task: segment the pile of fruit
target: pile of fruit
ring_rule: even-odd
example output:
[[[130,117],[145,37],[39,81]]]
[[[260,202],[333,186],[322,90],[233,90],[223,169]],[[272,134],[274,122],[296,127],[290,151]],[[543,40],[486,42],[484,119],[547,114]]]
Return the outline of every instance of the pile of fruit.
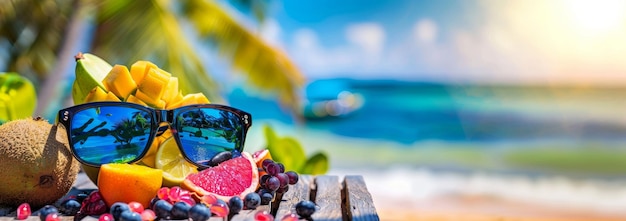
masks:
[[[183,95],[179,89],[178,78],[161,69],[156,65],[148,61],[137,61],[130,66],[130,69],[123,65],[118,65],[112,66],[100,58],[94,55],[86,53],[79,53],[76,57],[76,77],[72,89],[72,96],[75,104],[99,101],[118,101],[135,103],[159,109],[172,109],[191,104],[199,104],[210,103],[204,94],[200,93],[189,94]]]
[[[284,165],[273,160],[268,150],[261,150],[252,154],[234,151],[217,165],[200,171],[192,164],[185,160],[172,138],[171,132],[168,131],[155,139],[145,157],[137,164],[104,164],[99,169],[82,165],[87,174],[98,187],[95,191],[67,197],[56,207],[48,204],[38,211],[42,221],[59,220],[61,215],[74,216],[79,219],[85,216],[99,216],[99,220],[131,220],[180,219],[205,220],[213,216],[222,217],[231,217],[243,210],[254,210],[260,205],[267,205],[276,199],[277,195],[288,191],[290,185],[297,184],[299,177],[295,171],[287,171]],[[108,101],[131,102],[159,109],[171,109],[186,105],[209,103],[208,99],[201,93],[183,95],[178,86],[178,79],[149,61],[137,61],[128,68],[122,65],[112,66],[105,61],[91,54],[78,54],[76,58],[76,78],[73,85],[72,93],[75,104],[99,101]],[[309,218],[316,210],[315,204],[309,201],[302,201],[295,208],[296,213],[286,215],[281,220],[297,220],[301,218]],[[31,208],[27,202],[18,206],[16,213],[17,219],[24,219],[31,215]],[[257,220],[275,220],[268,211],[259,211],[255,216]]]
[[[79,220],[86,216],[98,216],[100,221],[150,221],[159,219],[176,220],[190,219],[195,220],[207,220],[211,217],[222,217],[229,218],[243,210],[254,210],[260,205],[267,205],[272,202],[276,194],[288,190],[288,185],[297,183],[299,178],[297,174],[288,171],[285,174],[279,163],[273,162],[270,158],[259,162],[264,165],[262,170],[267,178],[262,183],[257,191],[245,194],[243,198],[238,195],[227,197],[218,195],[204,190],[203,195],[180,186],[168,187],[160,187],[152,196],[147,205],[134,200],[137,195],[126,197],[128,201],[112,201],[106,198],[106,190],[99,186],[99,189],[88,193],[82,193],[65,198],[58,208],[49,204],[39,210],[39,216],[42,221],[58,221],[62,215],[73,216]],[[309,218],[316,210],[316,205],[310,201],[301,201],[295,207],[295,213],[290,213],[281,218],[281,221],[295,221],[301,218]],[[237,156],[215,167],[204,170],[195,175],[196,178],[203,177],[207,174],[211,174],[219,176],[226,176],[222,174],[216,174],[215,170],[225,170],[246,156]],[[118,168],[111,170],[116,174],[123,174],[141,173],[146,171],[134,171],[136,165],[120,164],[106,164]],[[17,209],[16,216],[17,220],[23,220],[32,215],[31,206],[27,203],[22,203]],[[255,220],[275,220],[269,211],[261,210],[255,214]],[[143,179],[141,180],[133,180],[117,185],[125,185],[129,183],[140,182],[139,186],[149,184],[150,180]],[[227,183],[218,184],[214,181],[205,183],[197,183],[204,185],[219,185],[223,187],[231,186]],[[131,192],[148,193],[145,189],[137,188],[130,188]],[[117,190],[122,190],[121,186],[116,186]],[[273,182],[274,178],[278,179],[278,183]],[[192,183],[195,178],[188,178]],[[108,168],[100,171],[110,171]],[[108,172],[101,172],[110,175]]]

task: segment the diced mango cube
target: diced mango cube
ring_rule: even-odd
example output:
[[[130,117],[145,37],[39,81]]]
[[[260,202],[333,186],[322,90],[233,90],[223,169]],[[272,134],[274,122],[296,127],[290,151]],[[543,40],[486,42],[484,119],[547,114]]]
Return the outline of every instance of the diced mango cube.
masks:
[[[196,101],[197,104],[206,104],[210,103],[210,102],[203,93],[198,93],[194,94]]]
[[[85,103],[90,102],[94,102],[101,101],[105,100],[107,96],[107,92],[102,89],[101,87],[97,86],[96,86],[87,94],[84,101]]]
[[[150,69],[147,74],[142,81],[138,86],[138,88],[143,93],[151,98],[150,100],[160,100],[167,86],[171,76],[170,74],[159,69]]]
[[[109,91],[106,96],[105,100],[102,101],[121,101],[113,92]]]
[[[115,65],[103,80],[102,83],[107,89],[107,90],[124,99],[128,97],[132,93],[135,91],[137,86],[131,76],[129,71],[126,66],[120,65]]]
[[[177,77],[170,77],[168,84],[161,98],[163,100],[167,103],[170,103],[179,93],[179,89],[178,84],[179,82]]]
[[[182,106],[183,97],[182,92],[179,91],[175,97],[168,103],[166,105],[166,109],[174,109],[178,107]]]
[[[192,94],[188,94],[183,97],[181,101],[181,106],[183,106],[195,104],[206,104],[210,103],[203,93],[196,93]]]
[[[130,94],[126,100],[126,102],[138,104],[145,106],[149,106],[146,103],[139,99],[135,96],[131,94],[131,96]]]
[[[141,90],[137,90],[135,93],[135,97],[140,100],[142,101],[149,106],[160,109],[164,109],[166,104],[165,102],[159,99],[154,99],[142,91]]]
[[[146,75],[150,69],[158,69],[158,67],[154,64],[148,61],[146,61],[140,60],[131,65],[130,72],[131,75],[134,81],[137,85],[141,84],[141,83]]]

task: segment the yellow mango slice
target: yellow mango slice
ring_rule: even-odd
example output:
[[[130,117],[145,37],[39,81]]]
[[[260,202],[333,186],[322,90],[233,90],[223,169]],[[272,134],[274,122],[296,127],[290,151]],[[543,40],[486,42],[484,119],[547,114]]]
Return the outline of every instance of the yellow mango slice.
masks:
[[[131,65],[130,72],[131,75],[134,81],[137,85],[141,84],[144,78],[150,69],[158,69],[158,67],[154,64],[148,61],[146,61],[140,60]]]
[[[205,104],[210,103],[208,99],[201,93],[195,93],[193,94],[188,94],[183,97],[182,102],[182,106],[190,105],[195,104]]]
[[[137,86],[135,82],[132,78],[129,71],[126,66],[120,65],[115,65],[103,80],[102,82],[109,92],[113,92],[118,97],[125,99],[132,93],[136,90]]]
[[[163,100],[167,103],[170,103],[179,93],[179,88],[178,86],[179,82],[177,77],[170,77],[168,84],[161,98]]]
[[[196,93],[195,95],[194,93],[195,100],[196,98],[196,103],[199,104],[206,104],[210,103],[210,102],[203,93]]]
[[[109,91],[106,96],[105,100],[102,101],[121,101],[113,92]]]
[[[150,96],[139,89],[135,93],[135,97],[140,100],[142,101],[149,106],[159,109],[164,109],[166,104],[165,101],[163,101],[159,99],[154,99]]]
[[[87,94],[84,101],[85,103],[90,102],[103,101],[105,100],[107,96],[107,92],[102,89],[101,87],[97,86],[96,86]]]
[[[167,86],[171,76],[170,74],[159,69],[150,69],[147,74],[137,88],[144,94],[150,97],[150,100],[160,100]]]
[[[131,96],[130,94],[126,100],[126,102],[138,104],[145,106],[149,106],[147,104],[139,99],[135,96],[131,94]]]
[[[178,107],[182,106],[183,94],[179,91],[175,97],[168,103],[166,105],[166,109],[174,109]]]

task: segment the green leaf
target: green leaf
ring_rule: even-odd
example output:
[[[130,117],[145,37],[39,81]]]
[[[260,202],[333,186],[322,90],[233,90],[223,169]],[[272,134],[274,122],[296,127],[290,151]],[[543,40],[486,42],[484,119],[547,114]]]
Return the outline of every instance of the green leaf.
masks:
[[[200,39],[214,43],[219,54],[229,59],[234,69],[245,75],[250,83],[261,91],[277,96],[279,101],[294,112],[298,110],[300,102],[299,92],[306,79],[294,62],[291,61],[283,50],[264,41],[261,36],[249,30],[232,16],[216,1],[197,0],[182,1],[183,15],[195,29]]]
[[[28,79],[21,76],[16,73],[0,73],[0,121],[9,121],[29,117],[34,113],[37,102],[37,98],[35,89],[32,83]]]
[[[310,175],[324,174],[328,171],[329,167],[329,163],[328,158],[326,154],[321,152],[318,152],[306,161],[306,162],[299,172],[299,173],[304,174],[312,174]]]
[[[268,145],[269,147],[277,138],[277,136],[273,129],[268,125],[265,125],[264,130],[264,131]]]
[[[269,150],[272,157],[276,162],[280,162],[285,166],[286,170],[292,170],[296,171],[301,168],[306,159],[306,156],[304,150],[299,142],[293,138],[289,137],[278,137],[272,129],[268,125],[265,128],[265,133],[268,143],[267,149]]]

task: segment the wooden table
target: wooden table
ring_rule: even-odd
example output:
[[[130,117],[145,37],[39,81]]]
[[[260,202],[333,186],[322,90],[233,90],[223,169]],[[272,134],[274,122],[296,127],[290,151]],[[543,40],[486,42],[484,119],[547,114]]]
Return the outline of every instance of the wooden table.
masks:
[[[256,213],[263,210],[268,211],[276,217],[275,220],[278,221],[285,215],[290,212],[295,211],[294,205],[303,200],[310,200],[316,203],[318,207],[318,211],[311,217],[316,221],[337,221],[348,220],[361,221],[380,220],[373,203],[371,195],[368,190],[362,176],[346,176],[341,178],[337,176],[315,176],[301,175],[297,184],[291,186],[287,192],[281,195],[277,195],[276,199],[269,205],[260,206],[255,210],[243,210],[238,214],[232,217],[232,221],[253,221]],[[84,173],[80,173],[75,184],[69,194],[75,194],[87,190],[92,190],[97,187],[88,179]],[[0,220],[1,221],[15,220],[14,211],[2,214],[0,210],[0,215],[4,215]],[[86,217],[82,221],[97,221],[97,217]],[[32,216],[27,219],[29,221],[38,221],[40,217]],[[224,218],[212,217],[210,221],[226,220]],[[73,217],[62,217],[62,220],[73,220]]]

